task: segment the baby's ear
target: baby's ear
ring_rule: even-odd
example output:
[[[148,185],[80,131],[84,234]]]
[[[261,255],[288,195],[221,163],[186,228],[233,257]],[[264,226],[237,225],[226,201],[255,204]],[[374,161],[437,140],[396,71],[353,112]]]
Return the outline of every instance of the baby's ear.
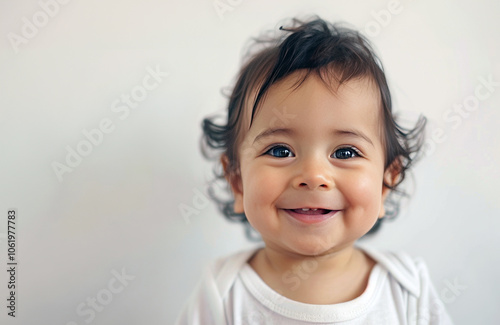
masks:
[[[226,154],[222,154],[221,161],[224,173],[224,177],[229,184],[234,197],[234,213],[244,213],[243,202],[243,191],[241,177],[239,171],[236,171],[231,168],[230,167],[229,159]]]
[[[389,167],[385,169],[383,180],[382,197],[382,201],[381,210],[378,218],[383,218],[385,215],[385,210],[384,203],[391,190],[387,185],[391,187],[397,184],[400,178],[402,166],[401,159],[398,157],[393,161]]]

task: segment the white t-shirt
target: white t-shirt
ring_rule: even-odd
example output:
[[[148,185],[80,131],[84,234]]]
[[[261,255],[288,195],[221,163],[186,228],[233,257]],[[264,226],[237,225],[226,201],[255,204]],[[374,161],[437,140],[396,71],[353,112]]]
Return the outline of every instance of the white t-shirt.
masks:
[[[431,282],[425,263],[419,258],[412,259],[404,253],[384,252],[358,246],[377,262],[370,274],[367,287],[361,296],[347,302],[329,305],[316,305],[303,303],[291,300],[277,293],[267,285],[247,263],[248,259],[254,254],[255,250],[246,251],[218,260],[208,267],[199,285],[177,320],[178,325],[196,325],[225,324],[230,325],[277,324],[295,325],[300,324],[338,324],[347,325],[370,324],[418,324],[453,324]]]

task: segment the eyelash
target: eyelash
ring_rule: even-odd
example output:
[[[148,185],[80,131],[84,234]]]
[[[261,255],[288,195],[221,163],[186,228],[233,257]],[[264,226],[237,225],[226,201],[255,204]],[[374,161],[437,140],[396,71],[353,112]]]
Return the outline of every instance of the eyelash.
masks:
[[[354,158],[358,157],[362,157],[360,150],[355,147],[351,146],[344,146],[346,147],[341,147],[337,149],[332,153],[331,157],[336,159],[345,160]],[[264,155],[269,155],[276,158],[284,158],[295,157],[295,155],[291,149],[287,146],[282,144],[277,144],[279,145],[274,145],[265,151]],[[353,152],[354,156],[347,158],[335,158],[334,155],[340,150],[346,150],[346,149],[350,150]],[[284,156],[279,156],[271,154],[272,150],[279,149],[282,148],[288,151],[291,156],[290,155]]]

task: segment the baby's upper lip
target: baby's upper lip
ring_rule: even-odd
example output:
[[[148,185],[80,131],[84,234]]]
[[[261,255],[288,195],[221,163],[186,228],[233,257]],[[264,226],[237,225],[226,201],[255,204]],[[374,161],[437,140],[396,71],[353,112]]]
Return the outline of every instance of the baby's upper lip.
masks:
[[[302,209],[319,210],[339,210],[329,207],[318,207],[306,206],[302,206],[302,207],[284,208],[282,209],[289,210],[298,210]]]
[[[280,209],[288,210],[303,209],[313,209],[336,210],[342,210],[344,205],[344,204],[340,197],[329,195],[298,195],[295,193],[291,193],[291,195],[284,195],[276,205]]]

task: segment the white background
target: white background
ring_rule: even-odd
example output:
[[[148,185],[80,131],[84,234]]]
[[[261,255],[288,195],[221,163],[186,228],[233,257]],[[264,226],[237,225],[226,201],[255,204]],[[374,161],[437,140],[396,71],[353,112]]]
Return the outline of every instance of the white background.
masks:
[[[231,86],[241,62],[242,50],[249,38],[267,29],[275,29],[286,18],[317,13],[327,20],[346,22],[357,29],[368,30],[384,64],[392,88],[397,110],[415,117],[421,112],[429,118],[429,134],[437,133],[437,141],[428,144],[426,158],[413,170],[415,192],[397,219],[364,244],[403,251],[426,259],[437,291],[447,299],[446,306],[457,324],[498,324],[500,320],[500,254],[498,189],[500,84],[465,117],[452,112],[453,124],[442,115],[458,104],[471,103],[480,78],[500,81],[499,3],[494,1],[399,1],[398,13],[379,23],[375,13],[386,10],[390,1],[227,1],[232,9],[218,14],[211,1],[121,1],[73,0],[59,6],[59,10],[46,20],[39,1],[0,0],[0,246],[0,323],[5,324],[171,324],[199,277],[202,265],[213,258],[250,246],[240,225],[227,223],[211,203],[205,204],[196,191],[204,192],[213,166],[199,155],[200,122],[205,115],[223,111],[226,103],[220,88]],[[7,210],[17,208],[18,263],[17,319],[7,318]],[[80,163],[59,181],[52,166],[55,161],[64,165],[68,150],[86,139],[83,132],[97,128],[102,119],[110,119],[114,126]],[[113,102],[141,85],[149,67],[168,73],[127,116],[112,111]],[[197,214],[185,219],[178,208],[192,205],[198,199]],[[114,280],[113,272],[124,272],[133,278],[121,285]],[[90,299],[97,299],[98,311],[91,317]],[[26,39],[22,43],[10,42],[13,34]],[[40,26],[30,30],[25,25],[35,19]],[[116,293],[108,290],[111,283]]]

